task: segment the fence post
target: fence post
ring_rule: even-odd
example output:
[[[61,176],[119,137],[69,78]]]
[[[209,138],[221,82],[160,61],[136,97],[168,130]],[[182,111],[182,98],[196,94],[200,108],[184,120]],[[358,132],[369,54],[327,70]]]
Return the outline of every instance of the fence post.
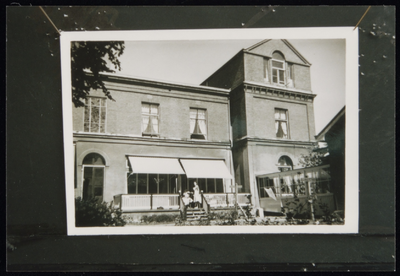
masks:
[[[228,193],[226,193],[226,202],[228,208],[229,206]]]
[[[151,211],[153,208],[152,209],[153,205],[153,194],[150,194],[150,205],[151,209],[150,207]]]

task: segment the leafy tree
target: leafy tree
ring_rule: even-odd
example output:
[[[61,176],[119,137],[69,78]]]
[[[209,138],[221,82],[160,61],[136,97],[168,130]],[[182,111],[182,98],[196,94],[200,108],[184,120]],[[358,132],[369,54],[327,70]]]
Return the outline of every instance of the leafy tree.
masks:
[[[124,53],[125,46],[123,41],[90,41],[88,42],[71,42],[71,72],[72,94],[72,100],[75,106],[75,107],[84,106],[84,101],[89,94],[91,89],[96,90],[101,89],[106,96],[111,100],[114,100],[105,85],[100,74],[102,72],[113,73],[117,70],[121,70],[121,64],[118,58]],[[115,67],[113,69],[109,67]]]
[[[83,200],[79,197],[75,199],[75,218],[76,226],[79,227],[105,226],[123,226],[127,223],[122,216],[122,212],[119,210],[114,208],[112,202],[109,205],[105,202],[100,202],[95,198],[87,200]]]
[[[315,152],[311,151],[308,155],[301,154],[301,155],[299,159],[299,164],[304,167],[306,168],[310,167],[314,167],[322,165],[324,162],[324,154],[319,152]]]

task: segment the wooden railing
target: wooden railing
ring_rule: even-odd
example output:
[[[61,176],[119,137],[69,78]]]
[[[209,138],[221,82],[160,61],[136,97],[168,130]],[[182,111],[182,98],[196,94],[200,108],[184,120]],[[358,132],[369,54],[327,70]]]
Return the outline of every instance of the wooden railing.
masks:
[[[203,208],[206,214],[208,214],[210,211],[210,206],[205,197],[203,193],[203,191],[201,191],[202,204],[202,208]]]
[[[222,193],[220,194],[204,194],[204,196],[211,207],[231,207],[235,206],[236,199],[236,195],[233,193]],[[238,196],[238,204],[242,205],[246,205],[250,202],[249,201],[247,197],[248,194],[244,193],[239,193]]]
[[[140,195],[136,194],[122,194],[114,196],[114,206],[125,212],[145,210],[179,210],[182,204],[182,197],[178,194],[144,194]],[[203,209],[208,213],[211,207],[235,207],[236,197],[235,193],[208,194],[201,193]],[[238,195],[238,204],[243,206],[249,203],[247,196],[248,194],[242,193]]]
[[[121,194],[114,196],[114,205],[118,208],[123,211],[149,210],[172,210],[179,209],[179,194],[151,194],[149,195],[145,194],[141,195],[125,194]]]

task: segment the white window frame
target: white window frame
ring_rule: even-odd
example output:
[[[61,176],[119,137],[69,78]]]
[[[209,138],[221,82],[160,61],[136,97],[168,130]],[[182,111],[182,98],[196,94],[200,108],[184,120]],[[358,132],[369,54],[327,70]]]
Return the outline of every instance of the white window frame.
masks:
[[[204,135],[204,139],[199,139],[191,138],[189,139],[196,140],[208,140],[208,113],[206,108],[192,107],[190,107],[189,110],[189,120],[191,120],[190,115],[190,111],[195,110],[196,110],[198,114],[199,109],[200,110],[204,111],[205,115],[205,120],[204,118],[205,124],[205,129],[206,133],[202,135]],[[190,130],[190,137],[191,137],[193,133]],[[202,120],[204,119],[199,119]]]
[[[287,137],[277,137],[275,132],[275,134],[276,138],[281,139],[290,139],[290,133],[289,118],[289,114],[288,109],[279,108],[275,108],[274,111],[274,120],[276,124],[277,120],[279,122],[286,122],[287,130]],[[277,110],[284,111],[285,111],[286,115],[286,120],[278,119],[275,118],[276,111],[279,111]]]
[[[107,124],[107,98],[103,97],[89,96],[87,96],[85,100],[85,104],[83,112],[83,126],[84,132],[95,133],[105,133],[107,132],[106,128]],[[91,131],[91,126],[92,118],[91,113],[92,115],[91,109],[92,111],[92,105],[90,100],[91,98],[95,98],[99,99],[104,100],[105,117],[104,120],[104,132],[100,132],[101,112],[101,108],[102,106],[100,104],[99,111],[99,125],[98,130],[97,132]],[[88,126],[89,124],[89,129],[87,132],[85,129],[85,120],[86,116],[85,115],[85,111],[88,106],[89,108],[89,119]],[[88,104],[89,102],[89,106]]]
[[[283,60],[271,59],[271,82],[274,84],[282,85],[286,85],[286,78],[287,80],[286,71],[286,62]],[[282,64],[282,68],[276,67],[272,64],[275,62],[283,63]],[[274,82],[274,70],[278,71],[277,72],[277,82]],[[283,75],[284,79],[282,83],[281,84],[280,75],[280,71],[283,71]]]
[[[159,137],[160,133],[160,104],[157,103],[143,102],[141,104],[141,122],[142,136],[153,137]],[[157,133],[152,134],[144,132],[146,128],[143,125],[143,117],[144,115],[149,116],[149,121],[151,118],[152,117],[157,117],[157,121],[158,125]],[[142,109],[143,107],[143,105],[149,105],[149,113],[143,113]],[[151,108],[152,106],[156,106],[157,108],[157,115],[151,114]]]

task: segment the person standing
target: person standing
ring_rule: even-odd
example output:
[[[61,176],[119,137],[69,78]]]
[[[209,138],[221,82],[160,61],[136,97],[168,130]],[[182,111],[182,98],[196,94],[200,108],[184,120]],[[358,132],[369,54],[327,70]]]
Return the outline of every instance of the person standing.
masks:
[[[199,203],[201,203],[201,199],[200,190],[198,185],[195,181],[194,184],[194,188],[193,186],[194,196],[193,200],[195,204],[195,208],[196,207],[200,208],[201,204]]]
[[[194,201],[190,198],[188,191],[187,193],[187,190],[184,194],[184,197],[182,198],[183,204],[182,219],[185,220],[187,219],[187,210],[189,206],[190,203]]]

